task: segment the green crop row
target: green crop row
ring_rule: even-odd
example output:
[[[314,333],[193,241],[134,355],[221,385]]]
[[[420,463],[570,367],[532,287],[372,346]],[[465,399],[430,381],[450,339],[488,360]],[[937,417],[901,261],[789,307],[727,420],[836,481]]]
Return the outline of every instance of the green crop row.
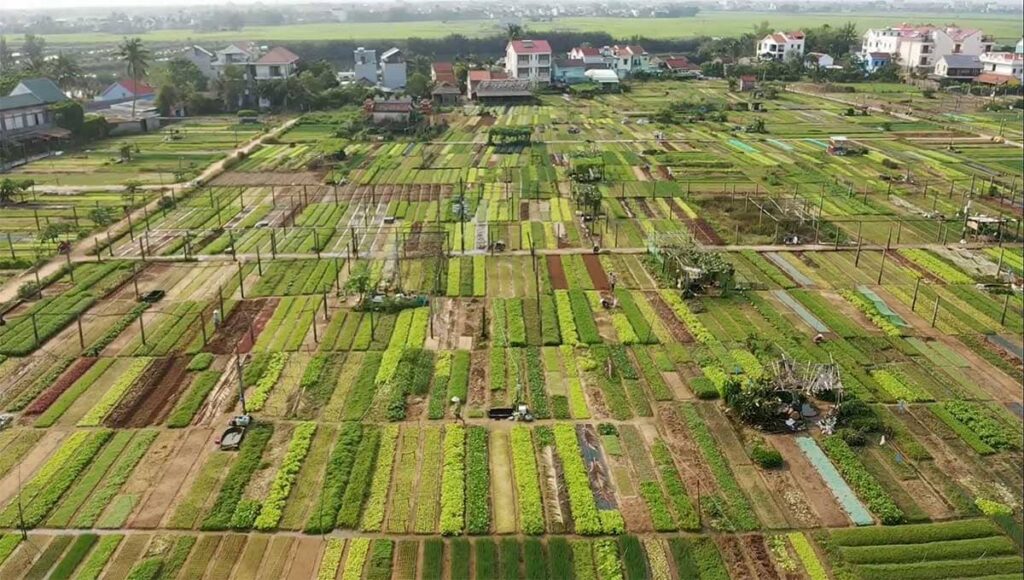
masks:
[[[347,423],[342,428],[327,464],[319,496],[305,528],[306,533],[324,533],[333,529],[349,479],[363,435],[363,427],[357,423]]]
[[[589,304],[589,300],[585,291],[576,289],[568,291],[568,296],[574,320],[575,327],[579,337],[579,341],[584,344],[597,344],[601,342],[601,338]],[[563,336],[566,334],[563,329]]]
[[[624,580],[622,562],[619,557],[618,549],[614,540],[605,539],[594,542],[593,549],[595,565],[601,580]],[[642,578],[646,577],[646,573],[644,573],[634,578]],[[639,558],[643,558],[642,553]]]
[[[604,532],[602,524],[590,485],[589,478],[582,456],[574,425],[570,424],[559,423],[554,426],[554,433],[559,456],[563,463],[564,476],[576,533],[583,535],[599,535]]]
[[[727,526],[737,531],[749,531],[757,528],[758,522],[747,498],[743,493],[717,443],[704,421],[700,418],[694,405],[690,404],[682,404],[681,409],[687,426],[712,472],[718,487],[725,496],[727,503]]]
[[[886,393],[888,393],[893,400],[902,400],[912,402],[918,402],[932,400],[933,398],[926,392],[914,385],[910,384],[909,380],[896,369],[878,369],[871,372],[871,376]]]
[[[619,289],[614,292],[621,308],[633,329],[640,343],[647,344],[657,344],[659,341],[652,327],[648,320],[655,320],[647,317],[642,311],[633,295],[630,291],[623,289]]]
[[[119,546],[124,537],[120,534],[102,536],[95,548],[90,554],[83,566],[77,571],[75,576],[77,580],[96,580],[102,573],[108,562]]]
[[[13,528],[24,522],[25,527],[31,528],[40,524],[46,516],[56,505],[66,491],[74,484],[95,456],[112,435],[112,431],[105,429],[91,431],[79,431],[72,434],[39,470],[33,478],[21,488],[17,498],[11,500],[0,514],[0,527]]]
[[[338,527],[345,528],[354,528],[358,523],[360,514],[367,495],[377,460],[377,454],[381,438],[381,432],[377,428],[365,432],[361,442],[351,470],[347,486],[344,486],[344,494],[341,499],[336,522]]]
[[[1001,534],[997,525],[988,519],[972,519],[935,523],[906,525],[894,527],[873,527],[838,529],[830,531],[833,542],[839,546],[866,546],[908,544],[918,544],[995,536]]]
[[[555,346],[561,344],[560,323],[558,311],[554,298],[550,295],[542,295],[540,298],[540,315],[542,335],[542,344],[545,346]]]
[[[803,533],[799,532],[792,532],[787,535],[800,561],[811,580],[828,580],[829,577],[812,546]]]
[[[270,490],[262,505],[259,515],[255,520],[254,527],[259,530],[270,530],[275,528],[280,520],[287,499],[304,460],[308,452],[317,427],[316,422],[302,422],[295,429],[290,444],[285,456],[271,485]]]
[[[669,448],[660,438],[652,444],[651,455],[661,475],[661,479],[676,514],[680,527],[687,530],[696,530],[700,529],[699,515],[696,511],[683,483]]]
[[[488,457],[488,432],[484,427],[475,426],[468,428],[466,459],[466,531],[471,534],[486,534],[490,529],[490,483]]]
[[[948,284],[973,284],[974,280],[962,272],[926,251],[921,249],[906,248],[898,250],[898,253],[920,267],[933,274]]]
[[[449,400],[448,392],[449,382],[452,372],[453,351],[442,351],[436,356],[433,372],[433,384],[430,393],[428,408],[428,418],[434,420],[440,419],[444,417],[446,406]]]
[[[511,432],[511,443],[514,479],[517,491],[517,501],[520,512],[519,520],[522,531],[527,534],[540,534],[545,532],[542,501],[538,480],[538,469],[530,429],[523,426],[515,426]]]
[[[990,411],[981,404],[973,402],[960,400],[952,400],[941,403],[943,407],[958,421],[966,426],[984,442],[992,448],[998,450],[1015,450],[1020,448],[1018,443],[1020,436],[990,416]]]
[[[273,424],[259,423],[248,429],[239,450],[237,458],[222,484],[218,495],[209,513],[202,524],[202,530],[224,530],[229,527],[244,492],[252,476],[261,464],[263,452],[273,432]]]
[[[852,564],[874,564],[907,563],[929,561],[976,559],[994,556],[1012,555],[1016,553],[1016,547],[1010,539],[1004,536],[986,537],[923,543],[844,547],[840,549],[844,559]]]
[[[857,570],[862,577],[874,580],[932,580],[938,578],[962,578],[982,575],[990,577],[1011,578],[1019,578],[1024,565],[1019,555],[986,558],[982,560],[972,559],[949,561],[930,561],[896,564],[874,564],[857,566]]]
[[[363,570],[366,560],[370,542],[370,538],[356,538],[349,541],[348,553],[342,573],[342,580],[360,580],[363,574]]]
[[[545,386],[544,368],[539,347],[530,347],[525,350],[526,369],[530,399],[530,409],[536,419],[547,419],[551,417]]]
[[[843,290],[839,293],[866,316],[881,330],[888,336],[896,337],[900,337],[902,334],[901,330],[880,313],[875,305],[869,300],[860,294],[850,290]]]
[[[127,369],[118,378],[86,415],[76,424],[81,427],[91,427],[99,425],[130,389],[149,364],[152,359],[143,358],[133,360]]]
[[[562,344],[570,346],[575,346],[579,344],[579,340],[570,298],[567,290],[554,290],[554,297],[555,308],[557,315],[558,326]]]
[[[473,256],[473,296],[478,297],[482,297],[486,295],[486,265],[485,256],[481,256]]]
[[[275,352],[270,354],[263,372],[259,378],[247,400],[248,408],[253,411],[261,411],[269,396],[271,391],[277,383],[283,371],[288,359],[287,353],[281,352]]]
[[[196,375],[185,396],[180,399],[171,413],[167,421],[167,426],[173,428],[181,428],[189,425],[202,404],[220,379],[221,374],[216,371],[205,371]]]
[[[506,311],[506,315],[508,338],[508,346],[517,347],[527,346],[527,337],[523,309],[523,303],[522,299],[516,298],[511,298],[503,301]]]
[[[839,471],[868,507],[883,523],[890,525],[900,523],[904,520],[904,514],[877,480],[864,466],[857,456],[842,438],[838,436],[829,436],[822,441],[822,447]]]
[[[978,434],[951,414],[946,407],[940,404],[935,404],[928,407],[931,412],[943,423],[962,439],[964,443],[980,455],[991,455],[997,451],[982,440]]]
[[[449,424],[445,430],[441,490],[441,505],[440,530],[443,535],[454,535],[461,534],[464,528],[466,505],[466,486],[464,482],[466,478],[466,435],[465,428],[456,424]]]
[[[158,435],[158,430],[141,430],[133,439],[108,472],[103,475],[100,485],[95,489],[84,504],[80,507],[71,523],[75,528],[89,528],[94,526],[105,509],[117,495],[128,480],[136,467],[146,454]]]
[[[396,453],[396,446],[399,433],[398,425],[387,425],[381,429],[381,437],[374,474],[368,491],[368,495],[363,513],[361,527],[362,531],[380,531],[383,521],[389,486],[391,479],[393,465]]]
[[[657,481],[644,481],[640,483],[640,494],[647,506],[655,530],[661,532],[669,532],[677,529],[671,513],[669,510],[660,486]]]
[[[348,420],[361,420],[371,405],[377,390],[375,378],[381,363],[382,352],[367,352],[364,358],[358,375],[355,382],[352,386],[345,403],[343,419]]]
[[[317,580],[335,580],[341,562],[345,541],[344,539],[336,538],[329,539],[322,555],[317,573]]]
[[[662,289],[660,292],[662,298],[671,309],[678,319],[682,321],[692,336],[699,342],[706,345],[716,345],[720,344],[717,338],[713,336],[693,312],[689,308],[676,291],[669,289]]]
[[[110,328],[98,339],[87,348],[82,354],[82,356],[89,357],[96,357],[127,328],[152,305],[147,302],[141,302],[136,305]]]

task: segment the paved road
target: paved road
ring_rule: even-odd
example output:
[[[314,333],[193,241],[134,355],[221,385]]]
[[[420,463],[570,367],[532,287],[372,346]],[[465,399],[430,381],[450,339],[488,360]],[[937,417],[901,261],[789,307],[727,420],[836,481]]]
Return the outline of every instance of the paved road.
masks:
[[[121,220],[74,243],[71,254],[72,262],[95,261],[95,257],[87,254],[95,249],[96,245],[105,243],[108,236],[113,239],[127,232],[129,221],[134,223],[143,220],[147,213],[156,213],[159,209],[159,197],[146,205],[138,208]],[[206,183],[224,171],[226,162],[239,152],[250,153],[267,139],[281,134],[297,122],[299,118],[295,118],[233,150],[222,159],[212,164],[193,180],[185,182],[163,186],[162,192],[180,194],[195,186],[196,183]],[[35,280],[35,273],[29,272],[8,280],[0,289],[0,304],[16,299],[18,287],[24,283]],[[45,277],[59,270],[66,262],[66,256],[55,256],[38,269],[39,278]],[[112,190],[121,189],[123,185],[111,186],[95,186],[89,186],[89,191],[95,191],[99,188],[108,187]]]

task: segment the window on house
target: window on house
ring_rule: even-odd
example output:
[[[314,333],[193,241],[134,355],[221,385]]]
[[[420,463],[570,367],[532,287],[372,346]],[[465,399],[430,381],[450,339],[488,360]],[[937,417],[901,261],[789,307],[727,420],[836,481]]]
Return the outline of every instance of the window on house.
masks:
[[[928,60],[926,56],[921,56],[919,60],[919,65],[921,66],[925,66],[928,64]]]
[[[528,77],[530,73],[530,69],[528,68],[518,68],[517,75],[517,76],[522,77]]]
[[[519,56],[518,57],[518,63],[521,64],[528,64],[529,62],[529,55],[521,55]]]
[[[962,49],[962,45],[960,44],[955,44],[954,46],[953,53],[955,54],[960,53]]]
[[[541,76],[548,76],[550,73],[550,68],[546,67],[542,67],[538,69],[538,74]]]
[[[549,55],[545,54],[541,55],[539,55],[538,59],[541,64],[548,64],[550,57]]]
[[[270,76],[275,77],[281,76],[282,75],[281,71],[281,67],[276,65],[274,65],[270,67]]]

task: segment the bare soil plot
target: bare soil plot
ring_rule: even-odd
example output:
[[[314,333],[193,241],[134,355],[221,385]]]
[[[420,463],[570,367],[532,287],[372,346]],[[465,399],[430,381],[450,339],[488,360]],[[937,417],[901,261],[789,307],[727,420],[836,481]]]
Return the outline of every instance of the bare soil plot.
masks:
[[[174,357],[160,360],[151,365],[132,392],[115,409],[106,420],[109,425],[115,427],[128,427],[137,428],[162,423],[187,384],[186,376],[189,359],[185,357]]]
[[[594,254],[583,254],[582,258],[595,290],[604,291],[610,288],[609,280],[600,261],[599,256]]]
[[[515,491],[513,483],[512,465],[509,444],[508,433],[506,429],[496,429],[490,431],[489,454],[491,477],[491,494],[493,506],[494,526],[495,533],[502,534],[515,533],[517,529],[516,522],[516,508]]]
[[[831,527],[849,526],[850,520],[838,504],[832,493],[815,468],[811,465],[797,445],[793,438],[787,435],[775,435],[767,437],[775,447],[782,455],[786,465],[818,519],[824,526]]]
[[[129,525],[136,528],[154,528],[159,526],[165,514],[169,512],[175,498],[181,491],[188,490],[195,479],[196,473],[202,464],[204,459],[213,448],[212,441],[214,431],[209,429],[192,429],[185,435],[181,445],[175,448],[173,454],[163,467],[161,476],[156,481],[154,486],[140,503],[140,507]]]
[[[278,300],[274,298],[259,298],[239,301],[234,307],[209,341],[204,350],[217,354],[228,354],[237,348],[238,352],[248,352],[252,346],[253,338],[258,337],[260,332],[272,314]]]
[[[287,578],[290,580],[306,580],[314,577],[319,564],[321,549],[325,542],[325,540],[318,538],[304,538],[295,539],[295,545],[288,570]]]

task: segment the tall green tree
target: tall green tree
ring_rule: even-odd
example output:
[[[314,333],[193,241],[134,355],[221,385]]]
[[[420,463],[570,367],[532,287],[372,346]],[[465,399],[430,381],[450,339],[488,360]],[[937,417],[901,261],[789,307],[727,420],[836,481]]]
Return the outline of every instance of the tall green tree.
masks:
[[[49,65],[49,74],[62,90],[67,91],[76,84],[82,76],[82,69],[73,55],[60,51],[57,56]]]
[[[118,57],[125,63],[126,67],[127,73],[132,80],[137,85],[140,80],[145,77],[149,66],[150,52],[143,44],[141,38],[136,37],[130,39],[126,38],[119,46]],[[132,99],[132,117],[135,117],[137,96],[133,90]]]
[[[20,50],[23,66],[25,70],[35,74],[41,74],[44,70],[46,65],[45,58],[45,47],[46,43],[45,39],[29,32],[24,35],[24,41]]]
[[[8,73],[13,66],[13,56],[5,36],[0,35],[0,73]]]
[[[511,23],[506,25],[506,36],[508,41],[517,40],[522,38],[525,32],[523,27],[518,24],[513,24]]]

